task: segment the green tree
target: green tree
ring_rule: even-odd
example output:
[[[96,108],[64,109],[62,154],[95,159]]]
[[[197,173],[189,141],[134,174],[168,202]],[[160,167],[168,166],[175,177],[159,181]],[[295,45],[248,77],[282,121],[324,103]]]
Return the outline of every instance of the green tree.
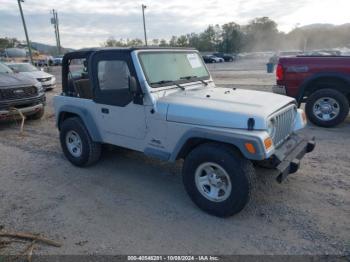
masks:
[[[172,36],[169,42],[169,46],[174,47],[178,46],[177,45],[177,37],[176,36]]]
[[[141,46],[143,45],[143,41],[140,39],[129,39],[123,40],[125,39],[115,40],[114,38],[110,38],[105,41],[107,42],[102,43],[102,46],[107,47],[126,47],[137,46]]]
[[[159,45],[159,39],[153,39],[152,41],[152,45],[157,46]]]
[[[177,46],[182,47],[188,47],[189,43],[188,44],[188,39],[186,35],[180,35],[182,36],[178,37],[176,42]]]
[[[20,42],[15,38],[10,38],[4,37],[6,38],[0,38],[0,49],[10,48],[14,47],[18,44],[20,44]]]
[[[194,33],[191,33],[187,35],[188,43],[189,47],[191,47],[195,48],[199,50],[200,48],[199,49],[200,43],[200,39],[198,34]]]
[[[263,51],[275,49],[277,44],[278,44],[279,34],[277,27],[277,23],[267,17],[260,17],[254,19],[250,21],[248,25],[243,28],[246,34],[245,40],[246,49],[256,51]]]
[[[198,49],[201,51],[216,51],[216,34],[214,26],[210,25],[209,25],[205,31],[199,35],[199,44]]]
[[[124,41],[121,39],[119,40],[115,40],[114,38],[110,38],[106,40],[107,41],[103,43],[102,46],[107,47],[124,47],[125,45]]]
[[[161,39],[159,43],[160,48],[161,47],[165,47],[169,45],[168,44],[166,40],[165,39]]]
[[[219,49],[221,52],[230,53],[237,53],[241,50],[243,37],[242,33],[240,29],[240,25],[237,24],[233,22],[229,22],[231,23],[224,24],[222,27],[222,39],[219,45]]]
[[[141,39],[135,38],[137,39],[127,39],[126,44],[126,46],[130,47],[133,46],[140,46],[144,45],[143,41]]]

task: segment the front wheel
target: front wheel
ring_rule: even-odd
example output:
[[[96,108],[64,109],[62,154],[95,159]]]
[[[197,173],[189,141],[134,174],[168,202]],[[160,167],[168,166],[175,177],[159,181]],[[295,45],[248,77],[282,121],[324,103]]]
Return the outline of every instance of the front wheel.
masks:
[[[93,141],[88,132],[84,124],[79,117],[73,117],[67,119],[61,124],[60,133],[60,140],[62,149],[67,159],[73,164],[77,166],[86,166],[91,165],[98,161],[100,157],[101,153],[101,144]]]
[[[183,181],[187,192],[194,203],[200,208],[210,214],[221,217],[228,217],[240,212],[248,202],[251,194],[254,174],[254,169],[251,162],[243,157],[234,149],[228,146],[214,143],[207,143],[199,146],[190,152],[185,160],[183,168]]]
[[[323,127],[332,127],[337,125],[343,122],[349,113],[349,103],[345,95],[338,91],[333,89],[322,89],[317,91],[310,95],[306,102],[305,110],[309,120],[316,125]]]

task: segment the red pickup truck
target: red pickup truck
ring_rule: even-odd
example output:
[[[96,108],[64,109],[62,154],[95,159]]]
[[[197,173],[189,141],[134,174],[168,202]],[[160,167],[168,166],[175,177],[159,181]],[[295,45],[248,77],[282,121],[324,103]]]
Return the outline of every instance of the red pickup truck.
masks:
[[[308,117],[311,122],[319,126],[326,127],[332,127],[342,123],[349,114],[350,92],[350,56],[324,56],[320,57],[310,56],[298,56],[296,57],[283,57],[279,59],[276,71],[277,85],[272,88],[275,93],[284,94],[295,98],[300,106],[301,103],[306,102],[305,110]]]

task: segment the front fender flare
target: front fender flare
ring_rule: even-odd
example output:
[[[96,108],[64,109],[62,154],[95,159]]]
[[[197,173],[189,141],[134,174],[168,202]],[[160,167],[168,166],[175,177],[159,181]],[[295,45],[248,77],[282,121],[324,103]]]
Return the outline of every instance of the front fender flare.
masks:
[[[180,138],[173,151],[170,157],[169,161],[175,161],[182,149],[190,139],[195,138],[204,139],[232,145],[239,149],[245,158],[252,160],[262,160],[266,158],[265,150],[262,142],[260,138],[256,136],[252,135],[247,135],[239,133],[227,132],[220,131],[214,130],[207,130],[196,128],[188,131]],[[245,142],[249,142],[253,144],[256,150],[256,154],[252,154],[248,152],[245,146]],[[251,132],[250,130],[246,132]]]

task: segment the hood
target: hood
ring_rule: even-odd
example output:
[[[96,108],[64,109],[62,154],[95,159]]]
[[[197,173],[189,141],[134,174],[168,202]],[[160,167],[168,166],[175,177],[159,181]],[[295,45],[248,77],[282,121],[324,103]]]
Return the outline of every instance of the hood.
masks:
[[[238,128],[247,129],[247,122],[249,118],[254,118],[255,122],[254,128],[263,130],[267,128],[266,118],[270,115],[289,104],[294,102],[295,100],[289,97],[266,92],[239,89],[225,88],[203,88],[182,91],[178,91],[159,98],[157,104],[166,104],[167,108],[167,119],[168,121],[217,127],[234,128]]]
[[[33,71],[31,72],[20,72],[19,74],[28,76],[36,79],[43,78],[53,77],[54,76],[43,71]]]
[[[35,85],[38,83],[35,79],[32,78],[21,74],[15,73],[0,73],[0,88],[8,88],[24,86]]]

